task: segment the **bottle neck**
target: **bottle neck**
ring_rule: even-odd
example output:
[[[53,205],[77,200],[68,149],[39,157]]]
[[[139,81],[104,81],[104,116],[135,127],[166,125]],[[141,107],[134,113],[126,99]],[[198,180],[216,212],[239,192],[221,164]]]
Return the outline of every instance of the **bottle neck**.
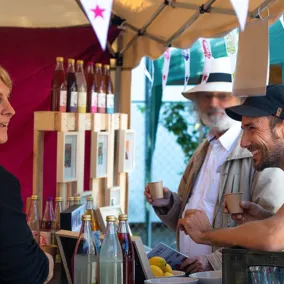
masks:
[[[105,68],[104,70],[104,74],[106,77],[110,77],[110,70]]]
[[[120,221],[118,227],[118,233],[123,233],[127,234],[128,232],[128,222],[126,221]]]
[[[87,69],[87,73],[90,74],[94,74],[94,69],[93,65],[88,65]]]
[[[92,200],[88,200],[86,205],[86,209],[91,210],[93,210],[93,201]]]
[[[83,65],[81,64],[77,64],[77,73],[83,73]]]
[[[32,200],[29,211],[28,215],[28,219],[39,219],[39,209],[38,200]]]
[[[68,205],[66,206],[70,207],[74,205],[74,201],[73,200],[69,200],[68,203]]]
[[[56,70],[64,70],[63,62],[59,61],[61,62],[57,62],[56,65],[55,71]]]
[[[75,73],[75,68],[74,63],[69,63],[68,66],[67,72],[70,73]]]
[[[45,212],[44,214],[44,218],[47,219],[47,218],[52,220],[53,218],[53,216],[54,214],[52,201],[47,201],[46,204]]]
[[[102,68],[100,66],[96,66],[96,75],[97,73],[100,77],[102,74]]]
[[[115,235],[116,233],[115,223],[113,222],[107,222],[107,226],[106,235]]]
[[[86,254],[97,254],[96,252],[96,248],[94,243],[93,238],[90,221],[82,221],[82,225],[79,238],[81,243],[83,242],[84,244],[82,248],[80,249],[82,250],[81,253]]]
[[[56,201],[55,210],[55,214],[60,216],[60,214],[62,211],[62,203],[63,202],[59,201],[57,203]]]

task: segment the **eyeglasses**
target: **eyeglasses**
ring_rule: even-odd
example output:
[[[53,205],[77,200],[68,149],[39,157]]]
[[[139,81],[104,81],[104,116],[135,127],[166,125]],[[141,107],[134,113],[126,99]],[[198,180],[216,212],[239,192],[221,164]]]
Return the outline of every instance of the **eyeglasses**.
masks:
[[[199,96],[199,99],[203,100],[210,101],[214,98],[215,98],[220,101],[225,102],[231,100],[233,98],[231,94],[223,93],[215,94],[209,93],[205,93],[203,94],[201,95],[203,96]]]

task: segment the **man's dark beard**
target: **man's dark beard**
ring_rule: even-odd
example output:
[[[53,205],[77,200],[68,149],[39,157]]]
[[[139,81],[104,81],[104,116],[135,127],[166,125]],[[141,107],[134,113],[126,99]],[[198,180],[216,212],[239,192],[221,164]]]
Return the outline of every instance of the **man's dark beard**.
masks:
[[[282,140],[271,130],[271,135],[272,137],[270,145],[274,144],[273,145],[269,150],[266,146],[262,145],[259,147],[254,145],[248,148],[250,151],[259,150],[261,155],[261,160],[256,164],[254,160],[254,167],[257,171],[261,171],[265,169],[266,168],[274,167],[281,168],[281,157],[284,157],[284,144]]]

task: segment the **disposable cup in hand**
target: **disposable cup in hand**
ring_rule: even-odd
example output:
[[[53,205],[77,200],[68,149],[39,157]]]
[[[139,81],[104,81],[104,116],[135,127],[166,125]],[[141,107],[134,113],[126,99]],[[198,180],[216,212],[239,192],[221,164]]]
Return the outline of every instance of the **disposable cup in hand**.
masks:
[[[163,198],[163,182],[161,181],[157,182],[154,182],[148,183],[149,190],[151,195],[152,195],[153,200],[159,199]]]
[[[240,207],[240,203],[242,200],[242,198],[243,192],[239,192],[237,193],[225,194],[224,196],[227,206],[229,213],[232,214],[243,213],[243,209]]]

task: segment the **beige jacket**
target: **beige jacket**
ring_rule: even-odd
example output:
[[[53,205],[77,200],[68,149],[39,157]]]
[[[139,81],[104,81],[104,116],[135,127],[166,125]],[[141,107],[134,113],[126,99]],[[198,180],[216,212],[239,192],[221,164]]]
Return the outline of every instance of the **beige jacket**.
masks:
[[[240,143],[241,135],[240,135],[236,144],[221,168],[219,191],[217,202],[215,208],[213,223],[213,228],[219,228],[231,226],[235,226],[231,218],[226,215],[222,214],[223,208],[222,209],[223,196],[225,193],[238,192],[244,192],[243,199],[257,203],[269,211],[275,212],[281,207],[284,202],[284,172],[278,168],[268,168],[261,172],[257,172],[253,167],[251,153],[247,150],[240,147]],[[177,230],[177,223],[182,214],[190,196],[199,171],[205,158],[209,144],[207,140],[198,147],[187,166],[180,183],[178,190],[178,194],[173,193],[173,207],[167,212],[163,212],[164,209],[154,208],[156,213],[163,223],[165,223],[169,228],[177,233],[177,244],[179,244],[179,230]],[[219,248],[212,247],[212,253],[206,256],[214,269],[218,270],[222,269],[222,256]]]

